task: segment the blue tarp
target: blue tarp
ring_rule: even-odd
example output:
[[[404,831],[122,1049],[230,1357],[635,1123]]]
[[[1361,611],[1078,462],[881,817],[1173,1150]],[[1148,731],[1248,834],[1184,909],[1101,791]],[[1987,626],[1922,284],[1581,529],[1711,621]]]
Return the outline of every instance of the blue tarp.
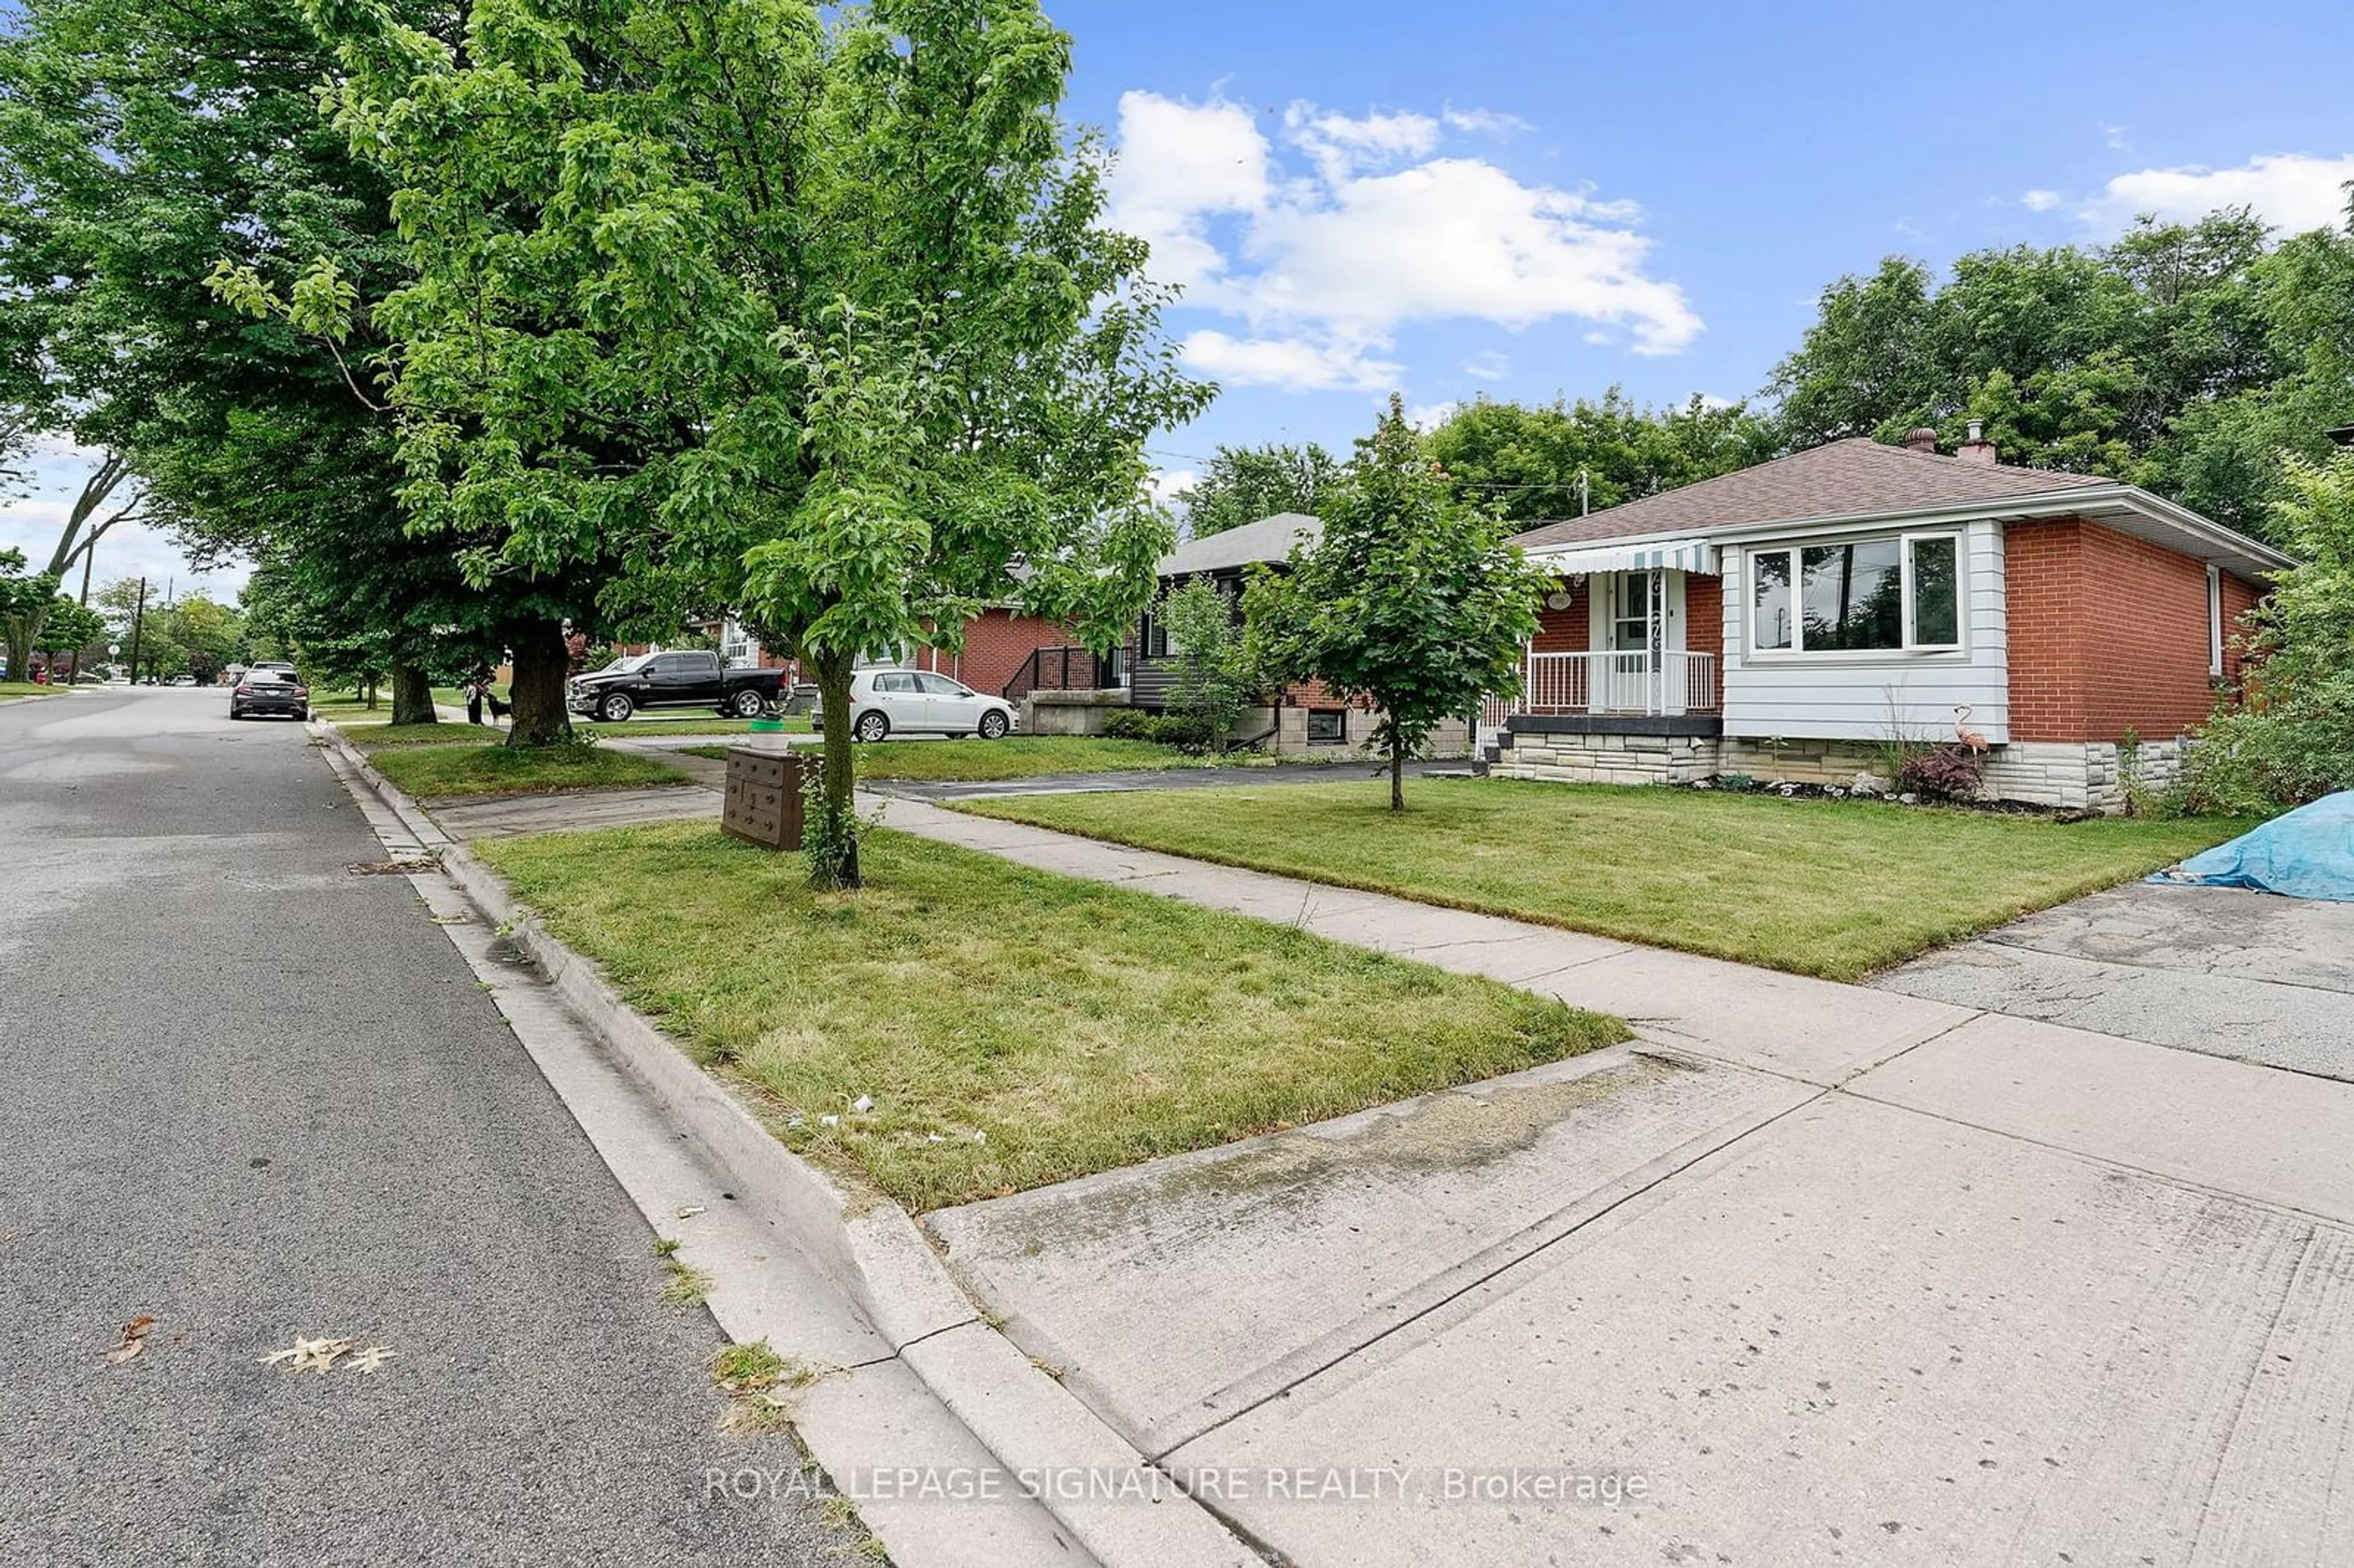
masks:
[[[2354,790],[2337,793],[2274,819],[2250,832],[2153,875],[2150,881],[2186,885],[2244,888],[2309,899],[2354,902]]]

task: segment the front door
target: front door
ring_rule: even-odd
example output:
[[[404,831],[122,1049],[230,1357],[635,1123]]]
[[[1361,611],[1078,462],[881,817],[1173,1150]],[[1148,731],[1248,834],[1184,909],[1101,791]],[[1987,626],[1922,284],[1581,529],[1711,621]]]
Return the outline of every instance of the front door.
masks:
[[[1682,712],[1683,677],[1679,656],[1683,647],[1683,588],[1681,572],[1637,570],[1608,573],[1594,600],[1598,619],[1593,706],[1598,711],[1645,714]]]

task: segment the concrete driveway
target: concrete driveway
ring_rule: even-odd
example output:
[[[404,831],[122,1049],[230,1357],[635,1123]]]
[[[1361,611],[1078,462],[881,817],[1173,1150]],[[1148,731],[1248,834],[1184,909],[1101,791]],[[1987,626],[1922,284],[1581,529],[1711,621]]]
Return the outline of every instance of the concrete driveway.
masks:
[[[2354,1080],[2354,904],[2331,904],[2237,890],[2134,884],[2051,909],[1903,966],[1873,982],[1885,990],[2345,1080]]]

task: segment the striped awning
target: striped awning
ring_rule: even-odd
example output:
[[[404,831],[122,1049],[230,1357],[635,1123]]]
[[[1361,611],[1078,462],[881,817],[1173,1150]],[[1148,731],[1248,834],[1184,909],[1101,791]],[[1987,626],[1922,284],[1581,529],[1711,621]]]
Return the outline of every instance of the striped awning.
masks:
[[[1615,571],[1665,569],[1714,575],[1717,571],[1714,549],[1705,538],[1687,538],[1643,543],[1577,545],[1534,548],[1526,552],[1526,558],[1532,564],[1564,575]]]

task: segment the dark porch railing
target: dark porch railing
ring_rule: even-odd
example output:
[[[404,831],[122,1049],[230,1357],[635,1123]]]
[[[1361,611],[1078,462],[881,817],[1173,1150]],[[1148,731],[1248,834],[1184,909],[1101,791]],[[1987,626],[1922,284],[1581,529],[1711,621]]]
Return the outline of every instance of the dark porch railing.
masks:
[[[1110,690],[1121,685],[1126,657],[1123,651],[1115,651],[1106,657],[1081,646],[1035,648],[1003,686],[1001,694],[1009,701],[1018,701],[1037,690]]]

